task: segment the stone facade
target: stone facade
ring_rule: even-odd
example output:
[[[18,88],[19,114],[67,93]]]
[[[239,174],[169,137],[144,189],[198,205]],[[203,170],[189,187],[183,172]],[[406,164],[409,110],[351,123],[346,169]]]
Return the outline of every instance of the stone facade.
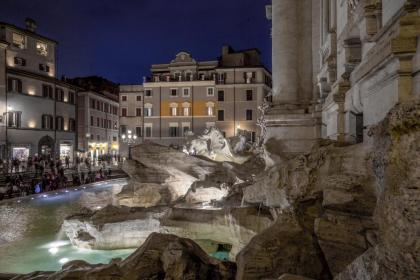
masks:
[[[56,79],[56,71],[55,50],[57,42],[51,39],[41,36],[35,32],[36,24],[31,20],[26,20],[27,29],[4,23],[0,23],[0,77],[0,158],[6,158],[15,157],[25,161],[28,156],[39,154],[64,157],[68,155],[72,159],[76,149],[76,116],[75,111],[76,95],[78,88],[62,80]]]
[[[283,142],[282,148],[290,152],[308,151],[314,142],[322,137],[349,143],[362,142],[368,127],[377,124],[396,104],[417,98],[420,90],[418,38],[420,31],[418,9],[418,1],[363,0],[351,1],[319,0],[311,1],[273,0],[271,18],[273,22],[273,95],[274,105],[267,115],[268,138],[279,139]]]
[[[127,121],[127,127],[133,131],[138,127],[143,127],[143,133],[137,133],[140,141],[151,141],[163,144],[183,144],[188,133],[200,134],[207,128],[214,126],[218,127],[228,138],[239,134],[245,134],[250,141],[255,141],[259,131],[256,122],[259,116],[258,106],[262,105],[271,90],[271,73],[261,64],[258,50],[254,49],[239,51],[234,51],[230,46],[224,46],[220,60],[211,61],[196,61],[188,52],[180,52],[169,64],[156,64],[151,67],[152,76],[144,79],[143,90],[138,86],[121,86],[120,102],[121,106],[121,115],[123,108],[127,115],[120,117]],[[128,100],[132,94],[142,96],[141,100],[135,105]],[[132,106],[140,106],[141,116],[137,116],[137,109]],[[131,89],[139,87],[134,93],[130,93]]]
[[[79,151],[85,153],[92,158],[97,158],[101,155],[119,155],[119,120],[118,113],[119,109],[118,96],[105,92],[96,92],[92,90],[78,92],[78,106],[77,110],[78,114],[78,141]]]

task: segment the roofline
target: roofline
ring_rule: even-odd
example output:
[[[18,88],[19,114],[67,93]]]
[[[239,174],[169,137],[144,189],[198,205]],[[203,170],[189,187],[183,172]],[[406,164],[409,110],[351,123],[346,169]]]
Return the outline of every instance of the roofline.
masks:
[[[55,40],[44,36],[34,32],[32,32],[28,30],[18,26],[8,23],[4,22],[0,22],[0,25],[4,25],[9,27],[12,28],[16,29],[28,35],[40,38],[41,39],[46,40],[52,42],[56,44],[58,44],[58,41]]]

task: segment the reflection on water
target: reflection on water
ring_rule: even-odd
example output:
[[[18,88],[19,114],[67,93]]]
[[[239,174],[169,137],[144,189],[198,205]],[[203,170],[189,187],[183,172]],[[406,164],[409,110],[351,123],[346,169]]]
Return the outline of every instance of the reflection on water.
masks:
[[[115,250],[111,251],[91,250],[74,248],[60,231],[61,224],[66,216],[79,212],[84,207],[98,209],[112,202],[113,193],[117,192],[128,182],[124,179],[110,182],[104,182],[92,185],[94,188],[79,188],[16,199],[0,202],[0,272],[17,273],[26,273],[38,270],[59,270],[63,264],[71,260],[79,259],[92,263],[107,263],[113,258],[128,256],[134,250]]]

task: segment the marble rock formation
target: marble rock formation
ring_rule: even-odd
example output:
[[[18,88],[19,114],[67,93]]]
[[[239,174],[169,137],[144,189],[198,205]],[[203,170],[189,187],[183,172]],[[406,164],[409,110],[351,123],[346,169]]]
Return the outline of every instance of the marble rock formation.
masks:
[[[233,140],[232,138],[233,146],[232,148],[229,141],[223,135],[220,130],[215,127],[210,128],[205,130],[203,134],[192,140],[187,143],[183,150],[190,155],[199,155],[218,162],[231,162],[242,163],[246,161],[249,157],[244,155],[238,155],[238,153],[246,151],[246,140],[242,137],[235,137]]]
[[[396,106],[384,121],[370,131],[370,140],[362,144],[343,147],[330,143],[323,143],[310,153],[286,161],[276,170],[269,170],[266,182],[271,182],[258,194],[258,183],[248,186],[244,191],[244,198],[270,206],[277,219],[275,224],[254,238],[237,257],[238,272],[237,279],[277,278],[283,273],[290,273],[317,279],[419,279],[420,263],[418,235],[420,227],[418,205],[420,198],[419,164],[420,154],[420,104],[413,103]],[[314,265],[304,265],[311,261]],[[300,235],[297,241],[295,235]],[[288,259],[282,254],[289,255]]]
[[[180,238],[176,236],[153,233],[148,238],[142,246],[126,259],[122,261],[118,260],[112,261],[108,264],[91,265],[85,262],[79,261],[70,262],[64,265],[61,271],[55,272],[36,272],[26,275],[17,276],[13,279],[17,280],[72,279],[122,279],[126,280],[149,279],[200,279],[223,280],[234,279],[236,267],[234,263],[228,262],[222,262],[210,257],[195,243],[188,239]]]
[[[141,245],[152,232],[171,233],[179,236],[196,240],[210,240],[223,244],[227,243],[232,245],[231,258],[234,259],[237,253],[257,234],[270,226],[273,222],[271,213],[264,209],[248,208],[214,209],[171,208],[165,207],[136,208],[109,206],[101,210],[72,216],[66,219],[62,227],[74,246],[92,249],[111,249],[136,248]]]

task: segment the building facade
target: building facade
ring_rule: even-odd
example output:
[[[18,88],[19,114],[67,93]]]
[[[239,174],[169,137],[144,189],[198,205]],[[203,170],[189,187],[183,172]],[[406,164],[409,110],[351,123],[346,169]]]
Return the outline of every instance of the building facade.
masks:
[[[267,116],[268,138],[282,139],[281,149],[293,152],[308,151],[318,139],[327,138],[349,143],[363,142],[369,127],[381,121],[396,104],[413,100],[420,96],[420,49],[419,38],[420,30],[419,1],[409,0],[273,0],[268,12],[268,18],[272,20],[273,68],[273,105]]]
[[[259,130],[255,122],[259,116],[258,106],[262,105],[271,90],[271,73],[261,64],[259,51],[255,49],[240,51],[234,51],[230,46],[224,46],[220,59],[212,61],[196,61],[188,52],[181,52],[177,54],[174,60],[166,64],[154,64],[151,68],[151,77],[144,78],[143,89],[139,86],[120,86],[120,114],[124,124],[123,129],[129,129],[137,133],[140,141],[152,141],[167,145],[184,143],[187,136],[193,134],[200,134],[207,128],[214,126],[218,127],[228,138],[242,133],[251,141],[255,141]]]
[[[85,78],[76,78],[71,80],[72,83],[82,88],[79,92],[77,97],[78,103],[77,109],[78,123],[77,127],[78,135],[78,146],[80,155],[96,159],[104,155],[118,156],[119,152],[119,114],[118,87],[114,85],[110,82],[98,77],[87,77]]]
[[[0,130],[0,157],[4,159],[9,158],[17,158],[25,161],[29,156],[40,155],[59,157],[69,156],[72,161],[76,148],[76,96],[78,88],[66,82],[56,79],[56,48],[57,42],[36,33],[36,23],[32,20],[26,19],[26,29],[5,23],[0,23]]]
[[[127,157],[129,152],[129,145],[128,141],[132,141],[128,138],[129,133],[134,138],[132,143],[143,140],[144,126],[144,108],[143,103],[144,93],[143,86],[139,85],[120,85],[120,94],[119,98],[120,108],[120,136],[123,135],[128,137],[126,139],[120,139],[120,154]]]

